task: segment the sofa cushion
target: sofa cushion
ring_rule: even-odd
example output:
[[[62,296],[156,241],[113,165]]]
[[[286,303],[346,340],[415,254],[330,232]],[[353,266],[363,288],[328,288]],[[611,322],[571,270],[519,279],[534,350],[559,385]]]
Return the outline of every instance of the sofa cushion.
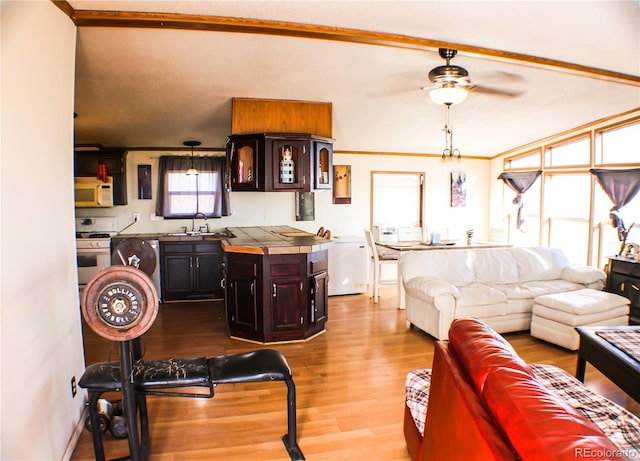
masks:
[[[507,303],[505,302],[492,304],[484,305],[457,306],[455,314],[457,318],[480,318],[488,321],[489,319],[496,318],[501,318],[507,315]]]
[[[485,404],[523,461],[544,460],[560,461],[581,459],[585,458],[599,460],[625,460],[620,449],[615,445],[590,421],[556,395],[549,392],[531,375],[520,370],[499,367],[494,369],[487,375],[483,392]]]
[[[473,268],[475,275],[475,281],[479,283],[512,283],[518,281],[518,274],[517,265],[514,257],[508,249],[480,249],[473,252]]]
[[[509,299],[507,303],[507,314],[524,313],[530,314],[532,311],[533,299]]]
[[[457,307],[478,306],[490,305],[500,303],[506,303],[507,297],[504,293],[487,285],[476,283],[471,283],[471,284],[458,288]]]
[[[429,250],[427,251],[417,251],[407,252],[402,255],[400,259],[400,272],[403,280],[408,281],[418,276],[431,279],[443,280],[457,286],[463,286],[473,282],[475,277],[472,265],[472,260],[468,251],[462,250]]]
[[[515,247],[509,249],[516,261],[520,281],[549,280],[560,279],[563,269],[571,264],[565,254],[559,249],[551,248],[535,247],[525,248]]]
[[[532,372],[528,364],[521,359],[510,344],[500,335],[483,322],[476,319],[465,318],[467,319],[457,319],[452,322],[449,332],[449,345],[454,351],[459,360],[468,373],[478,391],[482,391],[487,374],[495,367],[508,367],[520,370],[532,376]]]
[[[547,307],[572,314],[581,315],[590,314],[605,311],[622,306],[627,306],[630,301],[626,298],[616,294],[607,292],[594,290],[585,288],[580,290],[540,296],[535,299],[535,303]]]
[[[585,285],[587,285],[599,282],[603,284],[606,280],[606,275],[604,271],[596,267],[573,264],[567,267],[563,271],[561,277],[566,280]]]
[[[627,305],[601,311],[578,315],[540,305],[534,303],[532,310],[532,314],[536,317],[535,321],[539,323],[541,318],[550,320],[564,325],[573,327],[587,325],[604,325],[607,320],[625,318],[624,322],[617,325],[628,325],[628,319],[625,319],[629,312],[629,306]],[[532,320],[532,336],[537,337],[534,333],[534,325]],[[579,338],[577,332],[573,331],[572,337]],[[606,325],[612,325],[609,321]]]
[[[530,364],[536,378],[544,388],[554,393],[592,422],[620,449],[632,453],[640,454],[640,419],[621,406],[594,392],[568,373],[558,367],[546,364]]]
[[[584,287],[584,286],[564,280],[556,279],[558,280],[545,280],[522,282],[507,284],[489,284],[491,287],[504,293],[509,300],[518,299],[528,299],[532,300],[537,297],[548,294],[560,293],[570,291],[575,291]]]

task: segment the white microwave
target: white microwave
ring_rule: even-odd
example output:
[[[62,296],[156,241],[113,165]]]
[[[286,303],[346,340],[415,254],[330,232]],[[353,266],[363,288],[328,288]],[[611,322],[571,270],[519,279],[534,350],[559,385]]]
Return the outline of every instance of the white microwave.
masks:
[[[75,207],[113,207],[113,177],[108,177],[106,182],[94,177],[75,177],[74,181]]]

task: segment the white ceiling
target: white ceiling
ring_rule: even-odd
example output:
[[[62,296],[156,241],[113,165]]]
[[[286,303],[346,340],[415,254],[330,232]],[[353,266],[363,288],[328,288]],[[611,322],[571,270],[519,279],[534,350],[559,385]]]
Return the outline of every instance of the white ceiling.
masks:
[[[222,147],[230,129],[231,97],[324,101],[333,103],[333,133],[336,150],[437,153],[443,149],[445,107],[434,104],[420,87],[428,85],[427,72],[442,63],[435,49],[426,51],[315,39],[241,33],[148,28],[82,27],[78,28],[76,76],[76,142],[133,147],[179,148],[186,139],[198,139],[207,147]],[[68,0],[74,10],[101,10],[176,13],[282,21],[388,33],[507,51],[640,76],[640,1],[296,1],[112,1]],[[589,122],[640,107],[640,83],[619,83],[520,62],[506,61],[461,52],[452,62],[466,68],[474,85],[518,91],[520,96],[509,98],[472,92],[466,102],[451,108],[455,145],[466,155],[487,157]]]

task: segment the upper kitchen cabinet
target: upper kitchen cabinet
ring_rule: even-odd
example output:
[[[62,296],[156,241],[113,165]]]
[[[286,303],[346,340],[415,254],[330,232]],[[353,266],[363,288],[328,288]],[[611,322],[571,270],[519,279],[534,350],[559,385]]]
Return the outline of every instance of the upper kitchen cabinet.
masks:
[[[307,192],[317,189],[331,189],[332,139],[307,134],[293,133],[256,133],[252,134],[230,135],[227,141],[227,161],[230,168],[229,176],[231,191],[288,191]]]
[[[316,190],[332,189],[332,163],[333,147],[331,143],[317,141],[314,144],[313,157],[314,187]]]
[[[230,169],[229,179],[231,189],[235,191],[255,191],[264,190],[265,177],[264,174],[264,169],[261,164],[264,160],[264,141],[257,136],[252,135],[244,136],[230,136],[227,140],[226,152],[227,158],[227,163]]]
[[[113,177],[113,205],[127,205],[126,170],[126,151],[121,149],[98,149],[94,150],[76,150],[74,153],[74,177],[97,177],[100,164],[105,165],[108,176]]]

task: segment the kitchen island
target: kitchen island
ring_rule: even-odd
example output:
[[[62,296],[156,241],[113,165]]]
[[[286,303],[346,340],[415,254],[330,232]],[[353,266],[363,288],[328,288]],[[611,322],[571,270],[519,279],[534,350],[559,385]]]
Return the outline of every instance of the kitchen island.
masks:
[[[332,244],[329,240],[288,226],[227,228],[232,237],[220,241],[224,252],[223,273],[227,321],[231,337],[261,343],[306,340],[324,332],[327,319],[328,289],[328,246]]]

